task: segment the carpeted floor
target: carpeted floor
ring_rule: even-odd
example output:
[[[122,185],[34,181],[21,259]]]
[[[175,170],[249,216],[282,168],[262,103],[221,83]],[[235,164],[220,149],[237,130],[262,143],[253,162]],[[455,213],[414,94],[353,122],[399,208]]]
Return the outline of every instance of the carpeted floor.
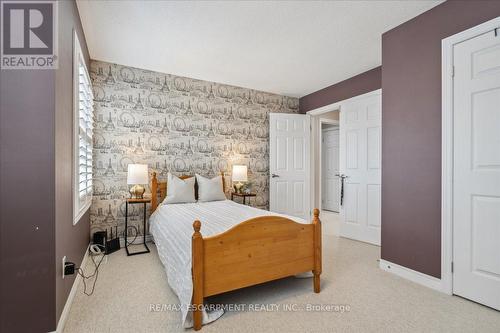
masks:
[[[325,236],[321,294],[313,294],[311,279],[288,278],[210,298],[209,302],[227,304],[252,304],[253,310],[236,312],[227,312],[219,320],[202,328],[202,332],[361,332],[500,332],[500,312],[454,296],[448,296],[382,271],[378,268],[379,248],[374,246],[333,236]],[[179,311],[151,311],[152,304],[159,310],[177,302],[177,298],[168,287],[164,270],[153,245],[151,254],[127,257],[123,249],[111,255],[101,267],[94,296],[83,295],[81,283],[66,323],[65,332],[75,333],[86,332],[182,332]],[[344,312],[333,306],[322,311],[305,311],[307,304],[344,305]],[[268,307],[269,310],[280,307],[280,311],[266,311],[261,304],[276,304]],[[288,311],[283,310],[285,305],[289,306]]]

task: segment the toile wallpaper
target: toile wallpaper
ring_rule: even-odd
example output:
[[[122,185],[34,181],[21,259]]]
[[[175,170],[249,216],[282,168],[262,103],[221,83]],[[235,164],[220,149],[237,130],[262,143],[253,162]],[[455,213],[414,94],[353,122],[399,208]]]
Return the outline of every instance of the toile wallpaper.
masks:
[[[90,73],[93,84],[95,117],[93,156],[94,162],[94,190],[91,211],[91,233],[117,226],[120,236],[124,231],[125,200],[129,195],[126,179],[128,163],[148,163],[150,173],[156,171],[160,180],[164,180],[169,171],[177,175],[198,173],[205,176],[215,176],[221,171],[225,172],[227,192],[231,190],[230,176],[233,164],[247,164],[252,191],[258,195],[250,201],[256,207],[267,209],[268,205],[269,126],[268,117],[269,112],[298,113],[299,99],[242,88],[155,72],[92,60]],[[142,205],[129,205],[129,221],[142,235]],[[132,236],[136,233],[129,228],[128,235]]]

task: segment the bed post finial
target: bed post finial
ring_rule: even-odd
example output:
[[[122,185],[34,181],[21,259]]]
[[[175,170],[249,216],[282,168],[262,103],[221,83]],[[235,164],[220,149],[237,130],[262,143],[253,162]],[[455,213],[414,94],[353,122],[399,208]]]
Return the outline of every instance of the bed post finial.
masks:
[[[195,220],[193,224],[193,228],[195,232],[195,233],[199,233],[201,228],[201,222],[199,220]]]
[[[154,172],[152,173],[151,192],[151,213],[152,213],[156,210],[158,203],[158,181],[156,176],[156,172]]]
[[[204,283],[203,279],[204,269],[204,251],[203,238],[200,232],[201,226],[201,222],[197,219],[193,224],[194,232],[192,236],[192,268],[193,290],[192,302],[193,310],[193,327],[195,331],[200,330],[202,325],[202,311],[204,295],[203,294]]]
[[[314,287],[314,292],[319,294],[320,290],[320,276],[322,272],[322,254],[321,231],[321,222],[319,218],[320,210],[316,208],[313,211],[313,219],[312,223],[314,227],[314,266],[313,273],[314,277],[313,281]]]

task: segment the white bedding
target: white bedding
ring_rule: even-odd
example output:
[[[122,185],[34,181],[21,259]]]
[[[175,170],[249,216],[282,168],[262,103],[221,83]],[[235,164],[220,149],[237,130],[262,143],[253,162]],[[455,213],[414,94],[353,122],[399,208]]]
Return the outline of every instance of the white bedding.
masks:
[[[158,251],[159,256],[166,270],[168,282],[170,286],[178,296],[181,306],[182,320],[184,327],[192,327],[192,319],[191,314],[188,310],[191,302],[193,291],[191,269],[191,239],[193,232],[192,224],[196,220],[201,220],[201,234],[206,237],[221,233],[246,220],[260,216],[278,215],[289,218],[299,223],[310,223],[302,219],[274,213],[244,205],[239,204],[229,200],[181,204],[162,204],[150,217],[150,231],[154,238]],[[203,325],[215,320],[221,316],[223,311],[211,313],[203,312]]]

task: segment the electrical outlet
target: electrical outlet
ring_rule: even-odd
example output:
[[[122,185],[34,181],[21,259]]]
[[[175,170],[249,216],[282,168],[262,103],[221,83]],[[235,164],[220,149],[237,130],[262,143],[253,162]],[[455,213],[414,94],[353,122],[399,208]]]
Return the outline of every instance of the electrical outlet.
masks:
[[[65,255],[62,259],[62,277],[64,280],[65,276],[65,267],[66,261],[66,257]]]

